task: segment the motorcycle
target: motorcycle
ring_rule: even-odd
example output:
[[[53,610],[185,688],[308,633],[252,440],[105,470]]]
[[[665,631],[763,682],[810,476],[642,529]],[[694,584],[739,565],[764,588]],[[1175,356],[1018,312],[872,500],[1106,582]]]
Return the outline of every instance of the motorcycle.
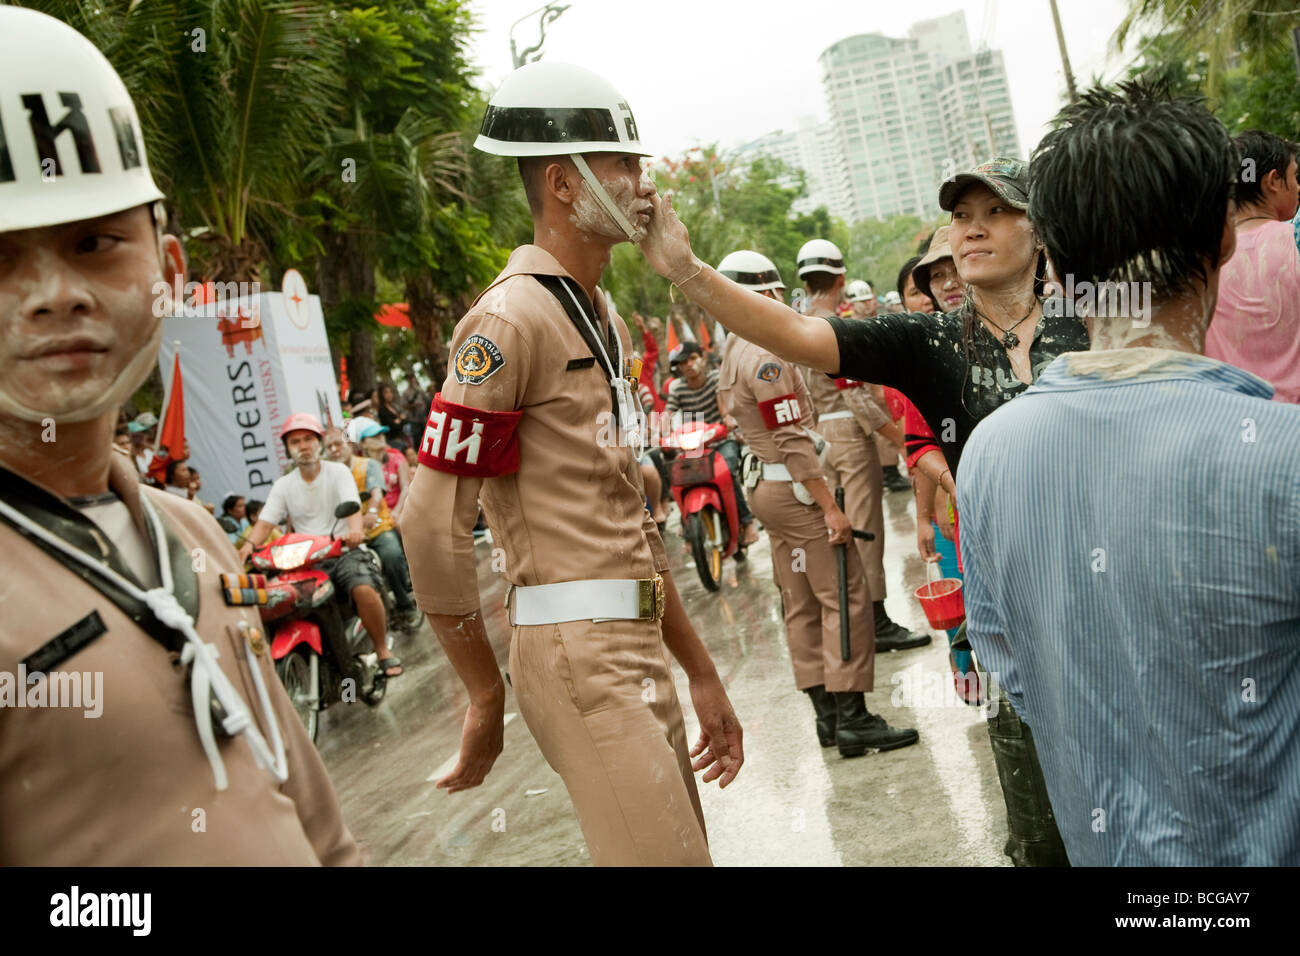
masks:
[[[738,562],[746,559],[745,549],[740,546],[741,531],[731,472],[725,460],[714,447],[727,437],[727,425],[694,421],[681,423],[659,439],[666,457],[671,456],[670,477],[671,492],[681,514],[683,533],[690,545],[697,572],[707,590],[720,590],[723,560],[734,555]]]
[[[351,608],[348,595],[338,595],[327,571],[316,565],[343,554],[344,543],[339,537],[291,533],[254,552],[249,560],[256,571],[268,574],[266,604],[258,608],[271,636],[271,654],[275,668],[312,741],[317,737],[320,711],[344,699],[349,686],[367,705],[377,706],[386,694],[387,675],[379,666],[370,637]],[[344,502],[334,511],[337,519],[347,518],[361,508],[357,502]]]

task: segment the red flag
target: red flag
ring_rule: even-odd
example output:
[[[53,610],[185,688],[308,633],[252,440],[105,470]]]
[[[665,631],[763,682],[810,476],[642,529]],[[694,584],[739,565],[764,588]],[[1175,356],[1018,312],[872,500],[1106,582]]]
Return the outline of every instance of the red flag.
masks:
[[[396,328],[413,328],[409,315],[409,305],[405,303],[383,305],[379,312],[375,313],[374,317],[379,324]]]
[[[670,356],[674,349],[678,348],[679,342],[676,333],[674,320],[670,316],[667,320],[667,350]]]
[[[174,356],[173,374],[170,385],[168,403],[160,426],[158,443],[160,448],[166,450],[165,454],[156,453],[149,469],[149,476],[162,484],[165,478],[165,468],[168,461],[179,460],[185,458],[184,419],[184,400],[179,351]]]
[[[699,344],[705,352],[711,352],[712,348],[712,342],[708,327],[708,320],[707,318],[700,324]]]
[[[339,361],[340,371],[339,375],[340,387],[340,400],[346,403],[349,393],[349,382],[347,372],[347,360],[346,356],[340,356]]]

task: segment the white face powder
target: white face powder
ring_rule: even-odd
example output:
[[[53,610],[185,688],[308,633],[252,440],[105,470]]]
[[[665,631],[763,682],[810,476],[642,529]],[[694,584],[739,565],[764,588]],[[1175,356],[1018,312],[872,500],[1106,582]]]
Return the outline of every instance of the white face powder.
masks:
[[[645,201],[638,196],[638,188],[624,178],[614,178],[601,181],[601,185],[613,203],[633,225],[634,235],[630,238],[603,208],[592,192],[589,184],[583,179],[569,220],[580,230],[597,235],[622,241],[640,242],[646,235],[646,227],[637,224],[639,208]],[[641,181],[642,188],[649,184],[648,178],[643,174]]]

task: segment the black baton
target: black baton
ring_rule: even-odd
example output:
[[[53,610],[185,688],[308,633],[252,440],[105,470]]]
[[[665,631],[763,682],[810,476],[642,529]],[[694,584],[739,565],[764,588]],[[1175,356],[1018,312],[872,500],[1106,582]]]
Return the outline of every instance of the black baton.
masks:
[[[850,626],[848,600],[847,558],[848,542],[835,545],[838,575],[841,657],[846,663],[851,658]],[[834,492],[836,507],[843,513],[845,498],[844,489],[838,486]]]

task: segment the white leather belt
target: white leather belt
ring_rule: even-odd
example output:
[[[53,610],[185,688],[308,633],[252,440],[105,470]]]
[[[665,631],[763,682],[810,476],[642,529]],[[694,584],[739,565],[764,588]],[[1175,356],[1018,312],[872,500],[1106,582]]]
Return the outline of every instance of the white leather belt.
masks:
[[[838,420],[850,419],[854,418],[853,412],[846,410],[819,415],[818,422],[824,422]]]
[[[507,593],[506,603],[512,625],[544,625],[575,621],[630,620],[658,620],[663,618],[666,592],[662,577],[657,575],[652,579],[603,579],[574,581],[532,586],[511,586]]]
[[[763,463],[761,472],[763,480],[786,481],[792,481],[794,480],[787,468],[783,464],[775,463]]]

